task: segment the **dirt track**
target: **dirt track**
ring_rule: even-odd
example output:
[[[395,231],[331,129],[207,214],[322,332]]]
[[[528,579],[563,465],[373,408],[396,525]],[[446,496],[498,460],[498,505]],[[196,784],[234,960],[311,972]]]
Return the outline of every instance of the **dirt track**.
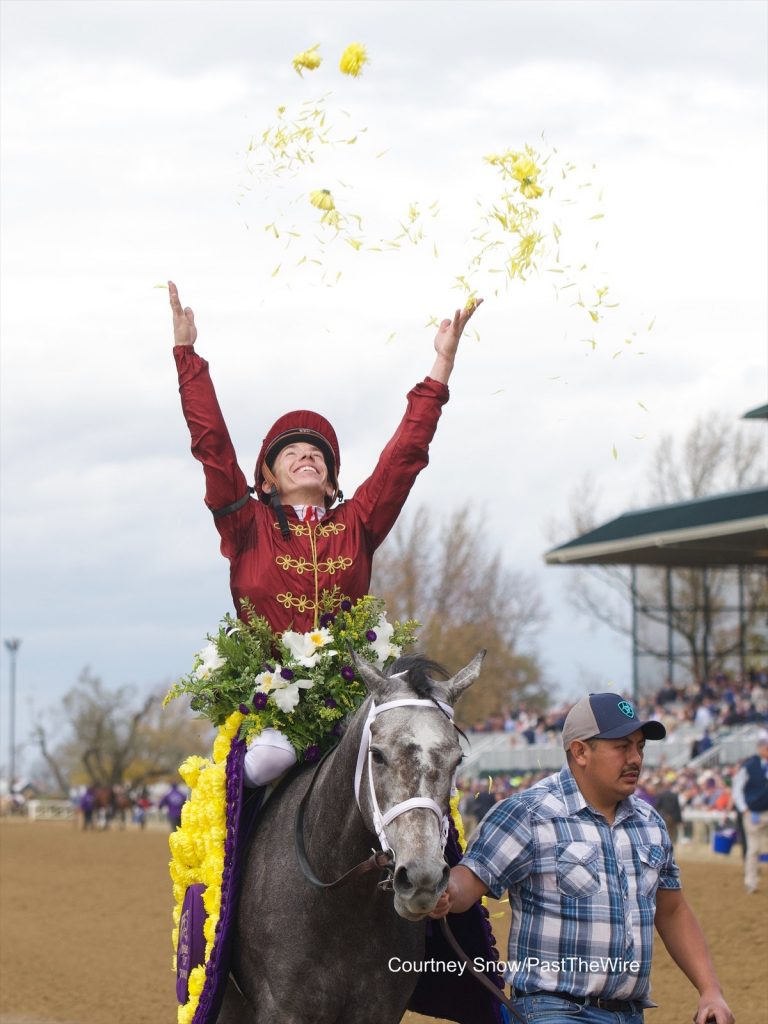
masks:
[[[167,834],[162,831],[83,833],[64,823],[30,823],[2,820],[0,830],[0,1024],[173,1024],[175,1018],[174,980],[171,971],[170,917],[171,901],[167,867]],[[729,858],[705,854],[702,859],[682,860],[684,889],[706,932],[725,991],[739,1024],[768,1024],[766,965],[768,961],[768,866],[764,866],[762,892],[750,898],[743,890],[740,859],[737,852]],[[646,1013],[647,1024],[688,1024],[696,1004],[695,992],[673,965],[659,941],[654,962],[653,987],[660,1009]],[[503,951],[506,919],[493,921]],[[411,1024],[428,1020],[409,1013],[403,1020]]]

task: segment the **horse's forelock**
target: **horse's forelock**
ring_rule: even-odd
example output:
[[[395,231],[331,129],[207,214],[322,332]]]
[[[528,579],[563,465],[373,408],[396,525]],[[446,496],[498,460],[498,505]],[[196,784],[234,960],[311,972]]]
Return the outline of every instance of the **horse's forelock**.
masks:
[[[430,699],[434,697],[432,677],[437,675],[447,679],[450,674],[443,666],[421,654],[410,654],[399,657],[385,672],[388,677],[396,674],[405,676],[410,687],[420,699]]]

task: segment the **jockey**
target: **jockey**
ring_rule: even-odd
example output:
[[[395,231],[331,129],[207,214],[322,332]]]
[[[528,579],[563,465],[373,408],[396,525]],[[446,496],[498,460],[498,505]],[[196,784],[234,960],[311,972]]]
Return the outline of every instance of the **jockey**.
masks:
[[[428,462],[428,448],[449,393],[447,388],[462,332],[481,300],[441,322],[434,341],[435,360],[429,375],[408,393],[406,413],[370,476],[347,501],[339,489],[340,450],[334,429],[322,415],[304,409],[282,415],[268,431],[259,453],[252,487],[241,470],[204,360],[194,349],[197,333],[193,311],[182,307],[175,284],[168,282],[174,329],[174,350],[183,412],[191,435],[193,456],[203,464],[206,484],[205,500],[221,539],[220,550],[230,563],[230,586],[238,616],[245,617],[241,601],[248,598],[257,613],[267,619],[275,633],[289,629],[307,631],[320,626],[320,598],[323,591],[333,591],[338,601],[355,601],[369,592],[373,554],[392,528],[419,473]],[[265,729],[250,745],[245,758],[245,776],[252,786],[270,783],[295,763],[296,754],[286,737],[276,729]]]

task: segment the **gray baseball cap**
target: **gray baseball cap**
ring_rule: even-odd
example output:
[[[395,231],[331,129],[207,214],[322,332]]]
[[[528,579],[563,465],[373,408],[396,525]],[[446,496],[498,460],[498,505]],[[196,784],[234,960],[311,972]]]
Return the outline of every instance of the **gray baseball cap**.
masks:
[[[660,740],[666,736],[666,729],[661,722],[654,720],[641,720],[632,702],[618,694],[612,693],[597,693],[581,698],[570,710],[565,720],[562,734],[563,748],[568,750],[572,741],[576,740],[621,738],[641,729],[648,740]]]

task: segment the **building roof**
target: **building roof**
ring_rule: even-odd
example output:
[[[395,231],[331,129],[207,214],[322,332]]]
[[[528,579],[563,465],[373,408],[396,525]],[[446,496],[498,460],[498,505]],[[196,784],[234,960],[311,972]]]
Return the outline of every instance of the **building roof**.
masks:
[[[768,565],[768,487],[714,496],[629,512],[545,553],[546,564],[611,564],[683,567],[754,565]]]
[[[750,410],[743,415],[743,419],[751,418],[754,419],[768,419],[768,405],[763,405]]]

